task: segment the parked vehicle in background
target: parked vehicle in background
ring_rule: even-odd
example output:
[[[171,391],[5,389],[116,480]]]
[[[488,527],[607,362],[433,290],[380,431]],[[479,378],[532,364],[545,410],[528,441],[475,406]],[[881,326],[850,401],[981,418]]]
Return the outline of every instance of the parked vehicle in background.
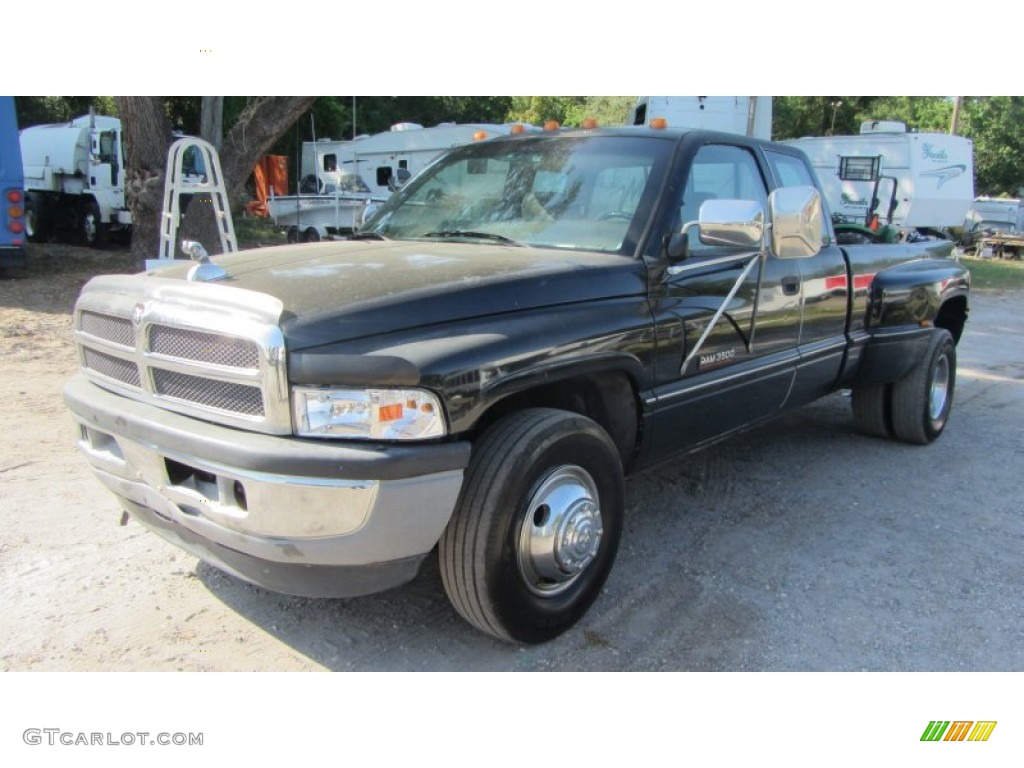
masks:
[[[819,178],[840,239],[844,242],[891,242],[909,237],[946,235],[948,228],[960,226],[974,198],[973,165],[973,143],[967,138],[948,134],[908,132],[905,123],[890,121],[867,121],[862,124],[860,134],[852,136],[806,137],[783,142],[800,149],[807,155]]]
[[[0,207],[0,268],[14,268],[23,266],[25,262],[25,217],[23,175],[14,96],[0,96]]]
[[[308,596],[350,597],[390,588],[414,578],[425,558],[436,553],[446,594],[470,624],[501,639],[529,643],[548,641],[573,625],[599,596],[615,557],[626,514],[624,473],[665,461],[686,462],[688,453],[842,388],[851,388],[854,422],[863,433],[924,445],[942,436],[952,409],[957,347],[968,313],[969,273],[950,257],[952,241],[838,246],[807,159],[796,147],[717,132],[621,127],[526,134],[470,143],[447,153],[401,188],[349,240],[268,248],[217,257],[215,269],[173,267],[150,274],[94,277],[81,292],[72,322],[82,368],[63,393],[78,427],[78,445],[94,472],[135,519],[215,566],[268,589]],[[940,464],[957,451],[936,452]]]
[[[990,241],[990,247],[999,248],[1000,253],[994,255],[1008,255],[1019,258],[1024,244],[1024,205],[1020,199],[1012,198],[995,198],[982,196],[975,199],[963,222],[963,230],[959,244],[964,251],[973,251],[978,255],[982,255],[985,241]]]
[[[428,128],[408,122],[392,125],[389,131],[342,141],[325,138],[303,143],[301,154],[301,177],[296,195],[283,196],[272,190],[267,202],[268,211],[277,226],[287,230],[290,241],[318,241],[330,237],[350,234],[359,226],[369,205],[383,202],[398,188],[445,151],[470,142],[519,131],[537,130],[525,124],[442,124]]]
[[[34,126],[21,130],[20,137],[26,199],[26,227],[29,240],[42,241],[55,237],[97,247],[103,245],[112,233],[127,233],[132,222],[124,191],[125,160],[120,119],[91,113],[66,123]]]
[[[639,96],[632,111],[630,123],[634,125],[647,125],[652,119],[663,118],[671,128],[681,128],[713,130],[731,133],[767,140],[771,140],[772,120],[772,97],[742,96]]]

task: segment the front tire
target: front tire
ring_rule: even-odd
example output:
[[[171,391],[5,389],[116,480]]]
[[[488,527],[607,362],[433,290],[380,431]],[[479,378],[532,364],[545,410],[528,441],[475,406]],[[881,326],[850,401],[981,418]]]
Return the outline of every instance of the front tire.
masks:
[[[109,231],[107,225],[103,223],[99,206],[96,202],[92,201],[85,204],[81,214],[79,226],[79,235],[83,244],[95,248],[101,248],[107,243]]]
[[[500,639],[526,643],[546,642],[561,634],[581,618],[598,595],[613,564],[621,533],[624,504],[623,470],[617,450],[607,433],[592,420],[574,413],[549,409],[531,409],[508,416],[489,429],[474,447],[474,453],[455,512],[439,543],[442,583],[453,606],[470,624]]]
[[[938,438],[944,430],[952,407],[956,373],[956,348],[951,334],[946,329],[935,329],[930,337],[927,350],[921,362],[902,379],[892,385],[892,426],[895,436],[903,441],[920,444],[928,444]]]

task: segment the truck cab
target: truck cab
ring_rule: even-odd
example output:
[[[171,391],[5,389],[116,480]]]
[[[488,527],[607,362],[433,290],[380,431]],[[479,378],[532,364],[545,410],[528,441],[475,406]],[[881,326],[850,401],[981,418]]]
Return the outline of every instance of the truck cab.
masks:
[[[76,118],[69,123],[32,126],[21,131],[20,142],[25,176],[27,228],[29,240],[43,241],[55,236],[93,246],[103,246],[111,233],[128,232],[132,219],[125,198],[125,159],[120,119],[90,114]]]

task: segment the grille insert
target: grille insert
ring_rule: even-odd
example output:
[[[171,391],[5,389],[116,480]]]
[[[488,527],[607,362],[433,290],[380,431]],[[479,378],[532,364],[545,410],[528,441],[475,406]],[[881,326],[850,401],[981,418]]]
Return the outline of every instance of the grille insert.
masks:
[[[100,314],[88,311],[82,311],[80,318],[80,327],[82,331],[98,338],[113,342],[128,347],[133,347],[135,343],[134,327],[129,319],[115,316]]]
[[[259,364],[259,348],[257,344],[248,340],[163,325],[153,325],[149,331],[149,348],[151,352],[181,359],[247,369],[257,369]]]
[[[262,394],[259,387],[231,382],[220,381],[162,369],[152,369],[155,390],[157,394],[233,413],[257,417],[265,416]]]
[[[141,387],[141,381],[138,367],[134,362],[126,360],[101,352],[87,348],[84,348],[84,361],[85,367],[103,375],[137,388]]]

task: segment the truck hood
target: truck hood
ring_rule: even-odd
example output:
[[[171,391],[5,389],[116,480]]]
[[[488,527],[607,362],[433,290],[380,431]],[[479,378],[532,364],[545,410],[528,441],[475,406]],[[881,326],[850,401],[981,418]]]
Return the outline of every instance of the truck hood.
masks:
[[[439,243],[419,241],[335,241],[270,248],[214,257],[230,276],[217,284],[267,293],[284,303],[281,325],[292,351],[394,331],[517,311],[646,293],[644,263],[621,255],[472,243]],[[154,273],[161,277],[185,277],[189,267],[177,266]]]

